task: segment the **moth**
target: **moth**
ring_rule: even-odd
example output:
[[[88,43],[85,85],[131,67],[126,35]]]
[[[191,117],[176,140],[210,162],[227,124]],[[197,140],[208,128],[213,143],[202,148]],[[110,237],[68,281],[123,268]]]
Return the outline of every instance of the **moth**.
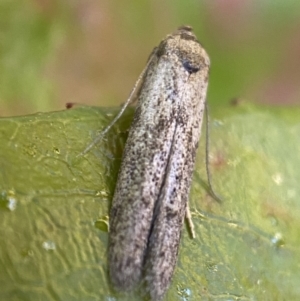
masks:
[[[154,49],[142,74],[139,87],[136,94],[137,106],[124,151],[110,213],[110,226],[108,256],[109,260],[109,271],[111,282],[116,289],[126,291],[132,290],[141,281],[146,283],[146,288],[152,300],[161,300],[169,287],[177,261],[181,233],[186,213],[191,182],[204,112],[210,65],[209,56],[199,42],[190,26],[184,26],[168,36]]]

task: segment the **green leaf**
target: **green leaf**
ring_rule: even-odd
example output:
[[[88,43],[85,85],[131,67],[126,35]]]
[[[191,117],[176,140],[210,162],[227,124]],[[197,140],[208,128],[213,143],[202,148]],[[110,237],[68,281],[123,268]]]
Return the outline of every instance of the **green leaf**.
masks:
[[[0,135],[2,143],[0,153],[0,300],[141,300],[143,293],[135,292],[125,295],[111,289],[107,274],[108,214],[128,128],[133,117],[133,109],[128,110],[100,143],[84,156],[77,157],[110,121],[119,110],[87,107],[81,107],[64,111],[0,119]],[[214,107],[210,125],[210,159],[213,188],[223,199],[221,205],[208,195],[204,187],[206,183],[203,136],[199,149],[190,200],[190,205],[197,238],[191,239],[186,228],[184,228],[178,263],[172,284],[164,300],[299,300],[300,258],[300,187],[298,181],[300,177],[300,137],[299,108],[277,108],[257,107],[247,103],[235,106]]]

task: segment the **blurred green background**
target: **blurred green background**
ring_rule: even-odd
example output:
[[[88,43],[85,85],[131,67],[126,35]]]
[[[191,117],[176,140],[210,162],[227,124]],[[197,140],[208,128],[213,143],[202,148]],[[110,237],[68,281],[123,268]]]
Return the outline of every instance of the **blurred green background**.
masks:
[[[100,106],[113,106],[124,102],[152,50],[165,35],[175,30],[179,25],[187,24],[193,27],[199,39],[210,55],[212,64],[208,101],[214,104],[240,98],[260,103],[277,104],[300,104],[300,1],[284,0],[187,0],[147,1],[59,0],[32,0],[28,1],[8,0],[0,0],[0,116],[22,115],[42,111],[63,110],[67,101]]]

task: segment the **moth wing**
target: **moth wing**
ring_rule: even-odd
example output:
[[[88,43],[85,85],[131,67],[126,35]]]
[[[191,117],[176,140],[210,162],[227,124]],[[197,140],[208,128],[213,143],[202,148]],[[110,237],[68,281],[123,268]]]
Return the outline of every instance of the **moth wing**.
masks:
[[[142,277],[145,256],[153,218],[154,208],[160,194],[168,164],[176,123],[176,115],[179,109],[173,104],[177,96],[177,82],[172,83],[165,94],[167,78],[175,67],[169,62],[167,57],[159,60],[154,58],[145,77],[139,97],[139,101],[126,144],[110,213],[110,234],[109,249],[110,277],[114,286],[119,289],[130,290]]]
[[[149,240],[146,258],[146,280],[149,292],[152,300],[160,300],[169,286],[176,265],[181,233],[182,227],[184,220],[189,194],[196,153],[200,136],[205,100],[198,97],[195,97],[199,103],[195,106],[196,110],[193,116],[190,115],[188,109],[184,107],[180,107],[180,114],[177,119],[176,127],[170,152],[168,165],[166,170],[164,182],[158,202],[157,201],[153,220],[153,224]]]

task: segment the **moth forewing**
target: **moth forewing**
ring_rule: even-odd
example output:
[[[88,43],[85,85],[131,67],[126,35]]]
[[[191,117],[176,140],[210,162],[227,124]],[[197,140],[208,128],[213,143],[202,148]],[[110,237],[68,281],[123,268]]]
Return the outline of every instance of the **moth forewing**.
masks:
[[[150,296],[152,300],[161,300],[169,286],[177,260],[179,242],[186,209],[203,116],[209,69],[209,60],[208,56],[189,27],[183,27],[163,40],[153,53],[143,78],[143,82],[139,91],[137,108],[126,145],[111,208],[109,253],[110,277],[115,288],[123,290],[131,290],[140,280],[145,279]]]

